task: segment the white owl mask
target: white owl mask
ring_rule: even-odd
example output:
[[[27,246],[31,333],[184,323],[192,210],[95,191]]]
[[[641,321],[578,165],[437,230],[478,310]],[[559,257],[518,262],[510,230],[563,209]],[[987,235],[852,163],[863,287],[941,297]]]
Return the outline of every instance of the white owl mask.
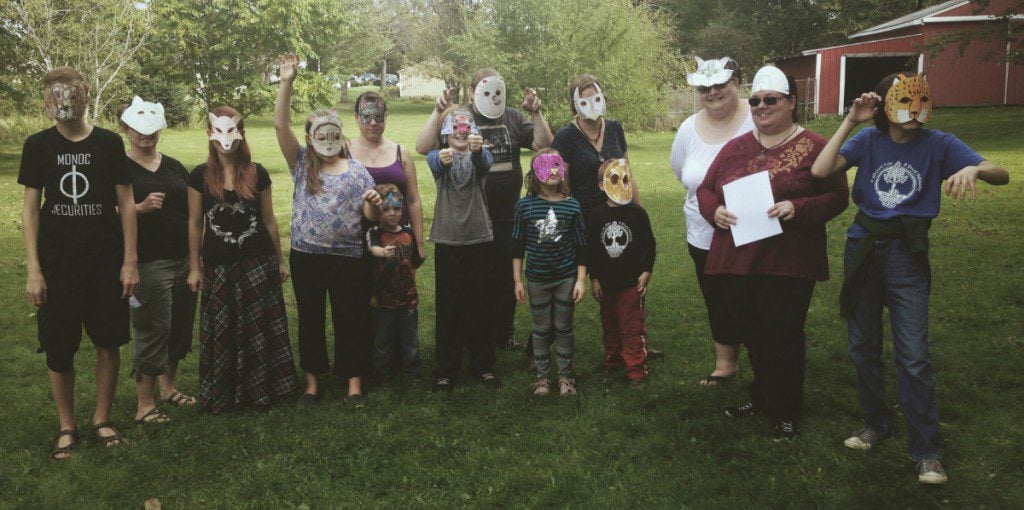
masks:
[[[588,120],[596,120],[605,115],[606,111],[606,104],[605,97],[599,85],[594,81],[593,86],[597,93],[589,97],[580,97],[580,91],[578,87],[573,91],[573,99],[576,110],[580,116]]]
[[[120,118],[128,127],[143,135],[147,136],[167,127],[166,120],[164,114],[164,108],[161,103],[153,103],[145,101],[138,96],[134,96],[132,102],[122,114]]]
[[[236,125],[242,120],[241,116],[227,117],[229,116],[218,116],[213,113],[208,113],[208,118],[210,126],[209,140],[218,142],[225,151],[230,151],[236,140],[243,140],[244,138]]]
[[[499,119],[504,113],[506,102],[506,88],[505,83],[502,77],[497,75],[482,78],[475,87],[473,100],[477,111],[484,116],[491,119]]]

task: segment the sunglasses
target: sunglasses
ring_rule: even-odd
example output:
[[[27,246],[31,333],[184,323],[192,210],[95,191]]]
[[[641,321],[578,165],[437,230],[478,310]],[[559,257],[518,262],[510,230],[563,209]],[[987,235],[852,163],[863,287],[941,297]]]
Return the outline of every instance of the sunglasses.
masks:
[[[709,93],[712,89],[720,91],[728,86],[729,82],[728,80],[727,82],[710,86],[711,87],[705,86],[697,86],[696,88],[698,92],[702,94]]]
[[[777,96],[765,96],[763,99],[757,96],[753,96],[748,99],[748,104],[752,107],[756,107],[760,105],[762,101],[768,106],[773,106],[785,98]]]

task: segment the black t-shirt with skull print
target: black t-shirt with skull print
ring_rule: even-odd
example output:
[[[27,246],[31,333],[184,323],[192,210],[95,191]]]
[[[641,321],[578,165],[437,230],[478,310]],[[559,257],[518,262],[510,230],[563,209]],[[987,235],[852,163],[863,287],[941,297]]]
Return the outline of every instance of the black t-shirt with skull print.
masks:
[[[598,205],[592,210],[587,220],[588,269],[591,279],[597,279],[603,288],[618,289],[635,286],[641,273],[653,271],[656,253],[656,244],[648,215],[642,207],[633,203],[624,206],[612,207],[605,203]]]
[[[257,256],[274,254],[275,250],[263,221],[258,195],[253,202],[241,200],[235,190],[224,190],[224,201],[219,201],[207,191],[205,181],[206,163],[196,167],[189,176],[188,185],[202,194],[205,231],[202,252],[204,264],[208,266],[229,264]],[[256,188],[259,194],[271,186],[271,181],[268,171],[257,162],[256,167],[257,179]]]

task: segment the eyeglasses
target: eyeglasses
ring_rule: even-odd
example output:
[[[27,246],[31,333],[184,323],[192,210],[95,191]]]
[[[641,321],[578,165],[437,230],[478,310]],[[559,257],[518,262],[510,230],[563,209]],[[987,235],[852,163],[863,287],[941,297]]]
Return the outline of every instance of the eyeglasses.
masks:
[[[768,106],[773,106],[785,98],[777,96],[766,96],[762,99],[761,97],[753,96],[748,99],[748,104],[752,107],[756,107],[760,105],[762,101]]]
[[[710,86],[711,87],[705,86],[697,86],[696,88],[698,92],[702,94],[709,93],[712,89],[720,91],[725,88],[729,85],[729,80],[727,82]]]

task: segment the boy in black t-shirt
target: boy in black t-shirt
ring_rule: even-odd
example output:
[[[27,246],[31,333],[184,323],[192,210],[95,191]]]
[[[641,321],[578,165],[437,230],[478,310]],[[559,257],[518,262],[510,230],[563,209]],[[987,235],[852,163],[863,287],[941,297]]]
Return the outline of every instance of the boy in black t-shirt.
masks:
[[[88,86],[83,76],[71,67],[53,69],[43,77],[46,110],[57,125],[30,136],[24,144],[18,180],[25,188],[23,216],[27,276],[26,297],[37,308],[39,352],[45,352],[50,381],[61,425],[51,455],[52,459],[68,459],[79,442],[73,407],[74,383],[73,358],[79,347],[83,324],[97,351],[96,400],[92,432],[98,441],[110,448],[124,440],[109,418],[119,369],[119,347],[130,341],[128,300],[138,282],[135,204],[123,141],[116,133],[87,124]]]
[[[625,159],[611,159],[602,164],[599,170],[599,187],[607,196],[606,202],[593,208],[587,221],[588,268],[591,276],[593,297],[599,302],[604,335],[605,367],[609,372],[624,367],[627,379],[634,385],[642,384],[647,377],[646,362],[648,351],[646,333],[644,299],[654,265],[656,244],[648,215],[640,205],[633,202],[632,176]]]

